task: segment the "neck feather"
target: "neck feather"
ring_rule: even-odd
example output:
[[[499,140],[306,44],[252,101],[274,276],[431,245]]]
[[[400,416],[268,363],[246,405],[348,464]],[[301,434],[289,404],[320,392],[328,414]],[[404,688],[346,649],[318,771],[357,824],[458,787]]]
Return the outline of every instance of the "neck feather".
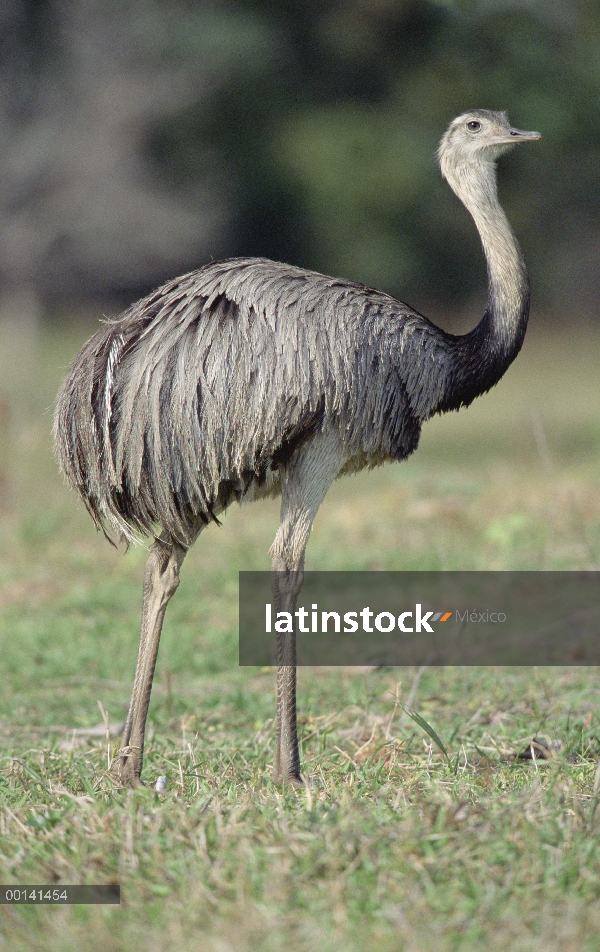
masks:
[[[466,335],[454,338],[454,368],[443,409],[456,409],[460,406],[467,405],[477,396],[494,386],[517,355],[522,345],[529,315],[529,281],[521,250],[497,198],[495,163],[490,160],[442,169],[450,185],[472,216],[479,232],[487,262],[488,274],[488,301],[485,314],[475,329]]]

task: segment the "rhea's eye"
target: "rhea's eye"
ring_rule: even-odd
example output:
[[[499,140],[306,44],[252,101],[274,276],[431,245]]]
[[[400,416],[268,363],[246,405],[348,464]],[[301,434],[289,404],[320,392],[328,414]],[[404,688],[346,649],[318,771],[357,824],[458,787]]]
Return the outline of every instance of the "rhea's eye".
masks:
[[[481,127],[481,123],[478,121],[474,120],[467,122],[467,128],[472,132],[476,132],[480,131]]]

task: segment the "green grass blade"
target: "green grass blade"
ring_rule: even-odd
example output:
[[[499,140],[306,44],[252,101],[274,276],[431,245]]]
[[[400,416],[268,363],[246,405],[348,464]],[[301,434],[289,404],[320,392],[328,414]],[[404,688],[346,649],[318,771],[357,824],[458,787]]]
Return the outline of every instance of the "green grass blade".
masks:
[[[406,714],[426,732],[442,752],[445,758],[449,761],[449,755],[443,743],[434,729],[423,717],[416,712],[412,712],[406,708],[403,708]]]

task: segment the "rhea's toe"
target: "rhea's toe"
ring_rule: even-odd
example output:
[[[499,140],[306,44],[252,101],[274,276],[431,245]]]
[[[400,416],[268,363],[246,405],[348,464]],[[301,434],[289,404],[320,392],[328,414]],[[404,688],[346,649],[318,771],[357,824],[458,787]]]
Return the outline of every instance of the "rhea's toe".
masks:
[[[115,771],[118,779],[122,786],[138,787],[143,785],[140,776],[141,771],[131,756],[124,756],[119,759],[118,765]]]

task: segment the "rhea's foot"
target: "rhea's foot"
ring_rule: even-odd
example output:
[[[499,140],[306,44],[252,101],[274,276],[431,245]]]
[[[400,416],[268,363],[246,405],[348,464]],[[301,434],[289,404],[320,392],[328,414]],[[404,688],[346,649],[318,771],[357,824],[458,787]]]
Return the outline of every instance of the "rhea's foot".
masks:
[[[118,780],[122,786],[135,788],[143,785],[140,777],[141,771],[140,757],[136,756],[137,751],[125,746],[122,750],[122,755],[119,759],[116,771],[116,775]]]
[[[315,779],[299,773],[274,772],[272,778],[273,783],[278,784],[283,784],[298,789],[306,789],[307,786],[312,787],[315,785]]]

